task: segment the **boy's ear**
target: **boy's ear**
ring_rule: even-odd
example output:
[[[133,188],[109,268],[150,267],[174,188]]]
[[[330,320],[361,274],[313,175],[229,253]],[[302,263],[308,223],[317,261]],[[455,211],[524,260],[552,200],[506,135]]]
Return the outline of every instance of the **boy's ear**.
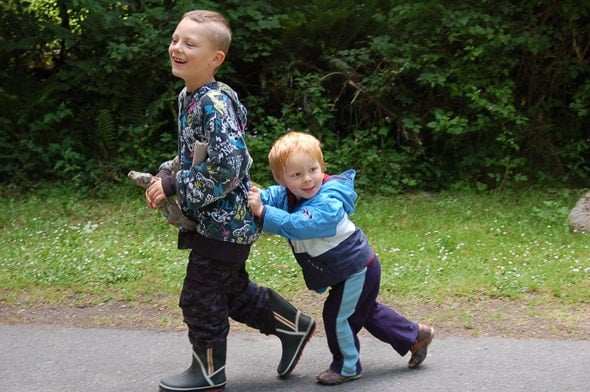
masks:
[[[211,64],[215,67],[217,68],[218,67],[224,62],[226,54],[225,56],[225,52],[217,50],[219,51],[216,51],[215,55],[212,60]]]

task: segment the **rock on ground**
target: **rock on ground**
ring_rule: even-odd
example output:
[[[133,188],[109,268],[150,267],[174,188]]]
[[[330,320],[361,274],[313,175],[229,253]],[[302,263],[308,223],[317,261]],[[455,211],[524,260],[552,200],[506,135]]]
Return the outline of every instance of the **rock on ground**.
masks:
[[[579,200],[571,211],[569,215],[569,219],[572,230],[579,232],[590,232],[590,190]]]

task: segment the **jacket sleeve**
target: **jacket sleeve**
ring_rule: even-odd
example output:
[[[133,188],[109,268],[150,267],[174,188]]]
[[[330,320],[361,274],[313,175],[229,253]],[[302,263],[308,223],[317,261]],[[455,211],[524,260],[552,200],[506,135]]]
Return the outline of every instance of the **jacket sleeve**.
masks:
[[[342,202],[335,198],[324,196],[317,196],[313,199],[305,202],[294,211],[290,213],[285,209],[266,204],[263,216],[263,230],[272,233],[281,235],[289,239],[298,240],[303,240],[315,238],[330,237],[335,235],[337,231],[337,225],[344,218],[345,214]]]
[[[163,162],[160,166],[158,172],[155,176],[162,179],[162,185],[165,195],[168,197],[172,196],[176,194],[176,183],[175,178],[173,175],[173,160]]]

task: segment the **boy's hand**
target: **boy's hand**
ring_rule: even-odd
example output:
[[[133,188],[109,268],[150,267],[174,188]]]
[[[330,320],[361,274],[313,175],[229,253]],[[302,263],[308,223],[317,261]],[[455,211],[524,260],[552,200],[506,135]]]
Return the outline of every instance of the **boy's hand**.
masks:
[[[162,183],[162,179],[159,177],[154,177],[152,184],[147,188],[145,193],[147,202],[150,208],[155,209],[160,202],[166,198],[163,188]]]
[[[263,203],[262,205],[259,189],[256,187],[252,186],[248,194],[248,202],[254,216],[258,218],[260,217],[263,211]]]

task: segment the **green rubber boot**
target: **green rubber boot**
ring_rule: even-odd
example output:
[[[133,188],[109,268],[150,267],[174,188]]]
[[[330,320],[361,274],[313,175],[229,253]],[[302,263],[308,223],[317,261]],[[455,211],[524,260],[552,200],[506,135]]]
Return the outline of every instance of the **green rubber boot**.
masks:
[[[192,362],[191,366],[183,372],[179,374],[165,377],[161,379],[159,386],[161,392],[196,391],[220,392],[225,389],[226,381],[225,369],[226,359],[226,348],[227,344],[225,341],[211,348],[201,349],[193,348]]]
[[[273,312],[275,328],[274,335],[278,336],[281,341],[282,347],[282,356],[277,369],[280,378],[286,378],[294,369],[300,357],[305,346],[313,334],[316,325],[315,321],[308,316],[303,314],[282,297],[270,289],[269,303]]]

